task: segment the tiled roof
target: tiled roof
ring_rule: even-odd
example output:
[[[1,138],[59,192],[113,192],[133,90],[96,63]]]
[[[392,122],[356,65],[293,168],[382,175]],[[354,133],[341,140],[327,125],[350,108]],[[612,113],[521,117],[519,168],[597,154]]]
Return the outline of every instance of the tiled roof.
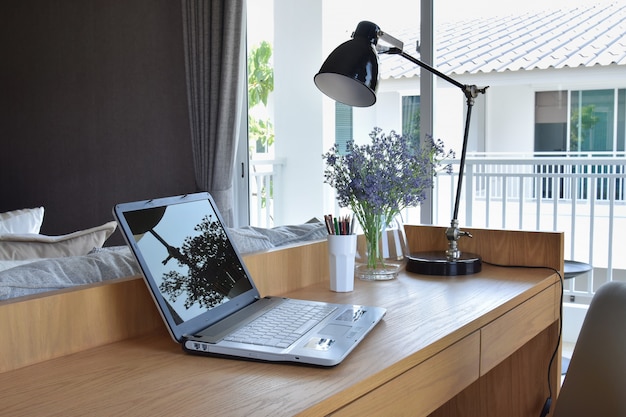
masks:
[[[626,2],[621,0],[613,3],[589,5],[547,11],[529,12],[519,15],[486,18],[443,24],[436,28],[436,68],[446,74],[467,74],[570,67],[593,66],[626,65]],[[399,78],[419,75],[419,68],[402,57],[395,55],[381,55],[381,77],[386,78]],[[413,32],[389,33],[404,42],[406,52],[419,58],[413,46],[419,38],[419,27]]]

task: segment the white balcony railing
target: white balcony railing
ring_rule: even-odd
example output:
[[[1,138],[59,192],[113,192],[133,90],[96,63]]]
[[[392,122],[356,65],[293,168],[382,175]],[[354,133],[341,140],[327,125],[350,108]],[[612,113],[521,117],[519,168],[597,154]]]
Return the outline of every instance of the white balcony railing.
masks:
[[[493,154],[473,154],[468,156],[459,216],[460,224],[467,227],[477,227],[545,231],[563,231],[565,235],[565,258],[588,263],[593,266],[592,272],[566,281],[566,293],[572,301],[588,301],[599,286],[605,282],[613,280],[626,280],[626,246],[621,236],[626,229],[626,160],[623,153],[600,154],[588,155],[579,153],[557,154],[538,153],[530,155]],[[455,161],[457,172],[450,176],[442,175],[437,176],[434,196],[436,224],[448,225],[458,178],[458,161]]]
[[[626,154],[618,153],[588,155],[579,153],[556,154],[540,153],[526,155],[514,154],[468,154],[459,217],[461,227],[497,228],[514,230],[565,231],[565,258],[588,263],[593,266],[592,272],[566,281],[566,294],[570,300],[587,302],[600,285],[610,280],[626,280],[626,245],[622,238],[626,231]],[[272,185],[273,177],[280,174],[281,161],[251,161],[251,215],[253,226],[273,227],[273,201],[278,197]],[[433,223],[447,226],[450,222],[458,175],[458,160],[453,160],[456,171],[452,175],[440,174],[436,178],[433,196],[434,214]],[[404,212],[406,224],[419,224],[419,207]]]
[[[274,227],[274,202],[277,201],[277,194],[278,190],[274,188],[274,184],[280,173],[284,161],[277,159],[256,159],[250,161],[249,190],[250,188],[250,222],[252,226],[263,227]]]

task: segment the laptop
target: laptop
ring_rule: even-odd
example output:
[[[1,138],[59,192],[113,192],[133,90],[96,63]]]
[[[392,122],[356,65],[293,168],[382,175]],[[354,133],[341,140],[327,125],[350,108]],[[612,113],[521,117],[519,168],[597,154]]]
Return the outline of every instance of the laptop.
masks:
[[[207,192],[119,204],[114,207],[114,215],[126,240],[141,268],[146,283],[172,338],[183,346],[183,350],[190,353],[277,362],[289,362],[325,366],[338,365],[383,317],[386,310],[380,307],[330,303],[270,296],[261,297],[239,253],[234,245],[212,198]],[[277,322],[282,327],[288,327],[288,334],[274,334],[273,326]]]

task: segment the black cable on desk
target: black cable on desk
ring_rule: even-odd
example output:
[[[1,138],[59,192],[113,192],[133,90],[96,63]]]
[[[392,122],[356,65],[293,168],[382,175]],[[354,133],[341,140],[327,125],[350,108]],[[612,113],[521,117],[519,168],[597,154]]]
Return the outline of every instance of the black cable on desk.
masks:
[[[553,394],[551,383],[551,376],[550,371],[556,358],[561,341],[563,325],[563,309],[564,287],[564,279],[560,272],[552,267],[542,266],[509,265],[498,264],[487,262],[483,260],[482,263],[498,267],[511,268],[524,268],[547,269],[553,271],[559,276],[560,288],[559,328],[558,335],[557,344],[549,362],[547,373],[547,379],[548,383],[549,395],[545,402],[541,412],[540,417],[545,417],[549,412],[551,407]]]

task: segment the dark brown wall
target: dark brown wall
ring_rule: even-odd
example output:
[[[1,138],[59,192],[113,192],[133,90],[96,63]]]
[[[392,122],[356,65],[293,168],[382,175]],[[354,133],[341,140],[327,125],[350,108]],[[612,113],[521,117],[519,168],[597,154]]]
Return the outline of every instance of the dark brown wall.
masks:
[[[69,0],[2,1],[0,12],[3,21],[0,30],[0,84],[0,211],[42,205],[46,208],[42,233],[55,235],[95,226],[112,219],[111,207],[119,202],[195,191],[187,112],[180,2],[168,0],[84,0]],[[121,243],[119,234],[114,240]]]

